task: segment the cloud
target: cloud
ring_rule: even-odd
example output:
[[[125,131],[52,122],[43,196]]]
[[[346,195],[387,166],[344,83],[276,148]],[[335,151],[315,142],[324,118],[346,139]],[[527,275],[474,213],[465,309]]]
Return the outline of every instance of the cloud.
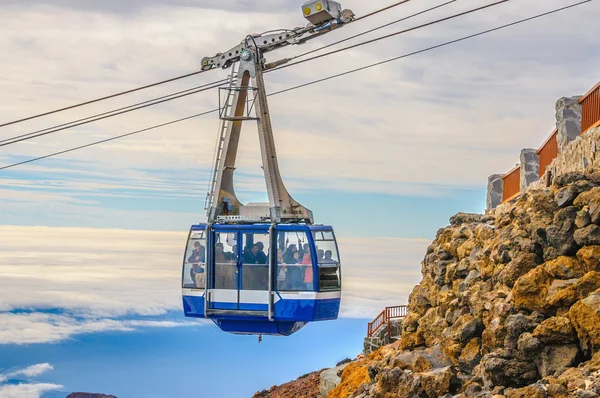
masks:
[[[538,146],[553,129],[555,100],[561,96],[582,94],[597,81],[592,65],[600,65],[595,46],[594,22],[600,13],[597,5],[591,4],[470,41],[271,98],[270,105],[282,173],[292,193],[320,189],[418,196],[442,195],[445,191],[436,187],[484,187],[489,174],[506,171],[517,161],[520,148]],[[298,3],[263,0],[250,3],[238,1],[196,1],[188,0],[115,2],[58,0],[29,2],[4,1],[0,23],[0,90],[7,95],[0,107],[2,114],[17,118],[97,97],[198,69],[200,59],[225,50],[239,42],[246,33],[304,25]],[[129,195],[147,205],[173,191],[172,195],[202,195],[210,168],[218,122],[213,115],[150,132],[1,173],[7,186],[16,185],[32,198],[61,188],[62,200],[66,205],[84,196]],[[465,17],[267,75],[267,87],[270,92],[411,51],[569,3],[565,0],[551,0],[523,5],[506,4]],[[214,108],[218,104],[215,90],[10,147],[10,153],[2,153],[6,163],[44,154]],[[227,72],[216,72],[1,130],[3,138],[140,101],[224,77]],[[413,2],[346,27],[300,47],[294,46],[267,54],[269,61],[299,53],[437,4],[434,0]],[[237,172],[254,179],[260,176],[258,143],[254,127],[246,125],[242,135]],[[480,5],[476,0],[464,0],[430,14],[381,30],[381,34],[408,27]],[[383,0],[364,3],[349,0],[344,5],[360,15],[388,4]],[[62,213],[51,221],[67,219],[71,207],[57,205]],[[27,218],[27,208],[0,209]],[[254,191],[262,187],[253,183],[243,188]],[[157,218],[166,219],[171,215],[161,212]],[[121,216],[113,212],[109,217],[115,221]],[[27,186],[21,182],[25,179],[35,182]],[[97,210],[88,206],[88,215]]]
[[[39,364],[30,366],[26,368],[6,373],[0,375],[0,384],[11,378],[23,376],[26,377],[33,377],[38,376],[54,369],[53,366],[47,363]]]
[[[107,332],[129,332],[144,328],[167,328],[191,326],[199,326],[198,322],[149,321],[143,320],[116,320],[104,318],[96,319],[85,319],[77,318],[72,315],[58,315],[42,313],[19,314],[5,313],[0,313],[0,344],[19,344],[54,343],[65,340],[79,334],[83,334]]]
[[[40,398],[44,394],[48,392],[61,389],[63,386],[55,384],[47,383],[34,383],[30,384],[20,383],[22,384],[8,385],[0,385],[0,398]]]
[[[20,382],[16,384],[3,384],[11,379],[18,378],[25,378],[29,379],[50,371],[54,369],[52,365],[47,363],[43,363],[30,366],[26,368],[0,374],[0,398],[40,398],[44,393],[55,390],[62,389],[63,386],[55,384],[46,383],[24,382]]]
[[[183,321],[167,321],[163,318],[173,312],[181,313],[181,272],[182,252],[188,235],[178,232],[133,231],[110,229],[33,227],[14,227],[0,226],[0,304],[0,344],[24,344],[57,342],[80,334],[112,331],[127,332],[141,328],[198,326],[202,324],[195,320]],[[381,238],[340,238],[339,243],[343,266],[343,294],[341,316],[349,318],[369,318],[386,306],[406,303],[412,287],[420,278],[420,262],[430,241],[423,239]]]

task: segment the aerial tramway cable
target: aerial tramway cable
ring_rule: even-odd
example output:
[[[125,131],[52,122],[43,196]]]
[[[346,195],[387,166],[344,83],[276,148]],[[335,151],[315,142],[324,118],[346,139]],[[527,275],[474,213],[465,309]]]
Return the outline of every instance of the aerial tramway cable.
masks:
[[[320,47],[295,56],[288,59],[291,60],[296,59],[325,49],[362,36],[384,28],[410,19],[420,15],[422,15],[440,8],[453,3],[458,0],[451,0],[441,4],[404,17],[385,24],[368,30],[351,36],[326,45]]]
[[[154,83],[106,96],[84,102],[66,107],[30,116],[9,122],[1,123],[0,128],[31,120],[42,117],[87,105],[114,98],[139,91],[172,82],[204,73],[214,69],[207,69],[205,70],[201,70],[178,76]],[[411,0],[403,0],[377,10],[355,19],[352,22],[358,21],[388,10],[405,3],[409,2]]]
[[[110,99],[135,92],[150,88],[182,79],[200,74],[206,72],[205,70],[201,70],[172,78],[158,82],[121,92],[103,97],[81,103],[35,115],[24,118],[1,124],[0,123],[0,128],[22,122],[57,113],[64,111]]]
[[[222,80],[198,86],[167,95],[159,97],[124,107],[68,122],[32,132],[0,140],[0,147],[33,138],[53,133],[111,117],[162,103],[197,93],[206,91],[202,88],[211,89],[227,83],[229,79],[222,79]]]
[[[265,71],[270,72],[301,64],[331,55],[376,42],[382,40],[427,27],[433,25],[482,10],[508,2],[509,0],[501,0],[496,2],[492,3],[472,9],[456,14],[423,24],[411,28],[405,29],[382,36],[369,40],[332,51],[295,62],[290,64],[284,64],[275,68]],[[300,54],[299,56],[288,58],[287,61],[293,60],[306,54]]]
[[[394,61],[429,51],[480,36],[546,16],[591,2],[593,0],[585,0],[570,5],[558,8],[510,23],[459,38],[399,56],[351,70],[303,84],[268,94],[271,96],[280,94],[336,78],[378,66]],[[218,109],[211,110],[161,124],[106,139],[39,157],[0,167],[0,171],[21,165],[67,153],[126,137],[195,118],[209,114],[218,112]]]
[[[228,79],[226,79],[197,87],[197,91],[186,90],[151,100],[95,115],[67,123],[29,133],[13,137],[0,140],[0,147],[5,146],[61,131],[100,120],[130,112],[176,99],[193,94],[204,91],[202,88],[212,84],[224,84]],[[289,60],[296,59],[303,56],[340,43],[353,38],[361,36],[374,31],[428,12],[452,3],[457,0],[452,0],[440,5],[427,9],[392,22],[342,40],[291,58]],[[417,27],[402,31],[402,33],[414,30],[455,17],[463,15],[510,0],[503,0],[498,2],[436,21]],[[346,49],[341,49],[289,65],[290,66],[295,65],[315,59],[330,55]],[[382,9],[383,11],[404,3],[404,1]],[[368,44],[373,41],[358,43],[356,46]],[[383,37],[372,40],[375,41],[380,40],[389,36]],[[374,15],[369,13],[367,16]]]

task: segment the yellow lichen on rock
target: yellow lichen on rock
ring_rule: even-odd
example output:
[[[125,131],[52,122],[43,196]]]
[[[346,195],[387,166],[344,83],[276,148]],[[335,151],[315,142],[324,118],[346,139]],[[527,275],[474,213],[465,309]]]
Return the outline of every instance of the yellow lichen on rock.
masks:
[[[362,360],[362,361],[350,363],[343,371],[341,377],[341,383],[331,391],[328,393],[327,398],[344,398],[348,397],[362,385],[371,381],[368,372],[367,360]]]

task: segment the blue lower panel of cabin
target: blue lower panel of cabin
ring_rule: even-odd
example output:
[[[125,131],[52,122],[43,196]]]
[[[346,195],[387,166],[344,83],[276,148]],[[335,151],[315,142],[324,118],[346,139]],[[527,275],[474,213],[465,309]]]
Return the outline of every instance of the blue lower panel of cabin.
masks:
[[[303,300],[293,300],[283,299],[285,300],[280,300],[274,305],[275,318],[283,320],[305,321],[309,322],[311,321],[330,320],[337,319],[340,305],[340,299]]]
[[[259,334],[281,336],[288,336],[300,330],[304,326],[306,325],[306,322],[292,322],[270,321],[267,319],[257,321],[221,319],[212,319],[214,323],[224,331],[236,334]]]
[[[269,321],[266,317],[214,316],[210,317],[222,330],[233,333],[261,334],[289,335],[299,330],[308,322],[330,320],[337,319],[339,311],[340,299],[304,300],[295,300],[283,299],[274,304],[274,321]],[[184,313],[186,317],[204,318],[204,297],[190,296],[183,296],[183,303]],[[214,308],[225,309],[233,309],[264,311],[268,309],[267,304],[242,304],[239,309],[236,303],[214,303]]]

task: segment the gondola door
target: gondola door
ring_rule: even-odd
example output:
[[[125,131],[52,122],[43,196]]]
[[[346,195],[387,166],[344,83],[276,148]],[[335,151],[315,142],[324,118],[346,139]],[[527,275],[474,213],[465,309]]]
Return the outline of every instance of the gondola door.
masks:
[[[240,239],[239,231],[234,229],[219,229],[214,232],[212,241],[211,271],[211,281],[210,308],[221,310],[239,310],[239,303],[240,249],[238,243]]]
[[[269,300],[269,257],[271,242],[268,227],[263,229],[241,230],[241,249],[239,283],[239,309],[243,311],[267,311]]]

